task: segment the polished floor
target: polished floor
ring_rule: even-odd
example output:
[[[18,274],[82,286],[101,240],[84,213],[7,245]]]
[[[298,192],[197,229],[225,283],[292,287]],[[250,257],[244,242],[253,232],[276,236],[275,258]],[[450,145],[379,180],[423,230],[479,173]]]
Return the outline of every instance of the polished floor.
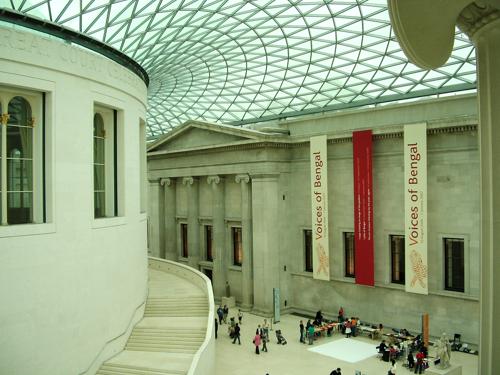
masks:
[[[390,366],[376,357],[372,357],[353,363],[337,359],[310,351],[311,346],[299,343],[299,332],[298,328],[300,317],[293,315],[283,315],[280,322],[274,326],[270,334],[271,341],[268,345],[268,351],[256,356],[252,340],[258,324],[262,324],[264,318],[247,313],[244,313],[241,329],[241,345],[232,344],[227,331],[228,325],[220,325],[216,342],[216,375],[329,375],[334,368],[341,367],[343,375],[355,375],[357,369],[364,375],[386,375]],[[478,371],[478,356],[464,353],[452,352],[452,363],[462,365],[462,375],[476,375]],[[345,338],[342,334],[336,333],[331,337],[322,337],[314,342],[313,347]],[[275,330],[280,329],[287,340],[288,345],[278,345],[276,341]],[[349,339],[377,346],[378,342],[372,340],[366,336],[358,337]],[[408,374],[412,373],[399,362],[396,374]],[[234,308],[230,310],[229,317],[236,316],[238,310]],[[433,355],[432,348],[430,354]]]

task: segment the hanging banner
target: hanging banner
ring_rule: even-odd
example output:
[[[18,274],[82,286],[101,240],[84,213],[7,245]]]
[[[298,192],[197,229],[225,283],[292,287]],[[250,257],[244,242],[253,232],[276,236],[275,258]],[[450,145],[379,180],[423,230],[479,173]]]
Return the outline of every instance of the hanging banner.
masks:
[[[354,188],[354,225],[355,247],[355,280],[357,284],[374,286],[374,252],[373,229],[373,196],[372,173],[372,134],[371,130],[353,132],[353,156]]]
[[[404,161],[405,191],[404,190],[405,201],[405,284],[407,292],[423,294],[428,294],[427,234],[427,157],[426,134],[426,123],[420,124],[405,125],[404,130]]]
[[[311,181],[312,223],[312,237],[313,279],[330,280],[329,261],[328,219],[328,196],[327,173],[327,138],[325,134],[324,136],[312,137],[310,141]]]

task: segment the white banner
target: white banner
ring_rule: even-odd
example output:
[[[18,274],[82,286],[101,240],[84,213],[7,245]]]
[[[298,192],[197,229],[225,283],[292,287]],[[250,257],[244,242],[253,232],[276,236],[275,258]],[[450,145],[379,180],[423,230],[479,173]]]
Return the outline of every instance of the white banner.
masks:
[[[327,173],[327,138],[325,134],[324,136],[312,137],[310,141],[311,181],[312,223],[312,237],[313,279],[330,280],[329,263],[328,217],[328,196]]]
[[[405,125],[404,130],[404,161],[405,189],[404,193],[405,199],[405,267],[406,291],[409,292],[423,294],[428,294],[427,234],[427,156],[426,133],[426,123],[420,124]]]

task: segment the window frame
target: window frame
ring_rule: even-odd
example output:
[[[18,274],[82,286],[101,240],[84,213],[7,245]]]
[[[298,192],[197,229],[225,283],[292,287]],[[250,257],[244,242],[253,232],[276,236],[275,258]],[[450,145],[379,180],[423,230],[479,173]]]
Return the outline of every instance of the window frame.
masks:
[[[232,225],[230,230],[231,234],[232,261],[232,265],[238,267],[242,267],[243,259],[243,254],[242,231],[242,226],[236,226]],[[235,241],[235,235],[239,232],[239,241]]]
[[[0,222],[2,226],[15,226],[29,224],[42,224],[47,223],[46,162],[46,109],[47,103],[45,91],[38,91],[8,86],[1,84],[0,89],[1,115],[9,113],[9,105],[17,96],[21,98],[29,105],[30,117],[25,124],[8,124],[8,116],[5,125],[1,122],[0,137]],[[31,182],[30,190],[9,190],[8,185],[8,170],[12,168],[13,164],[9,167],[8,163],[15,160],[7,155],[8,137],[8,126],[31,128],[30,138],[31,158],[22,157],[18,160],[30,160],[31,170],[30,176]],[[9,192],[30,193],[29,220],[21,222],[9,222]]]
[[[442,242],[443,270],[443,287],[445,291],[455,292],[460,294],[466,293],[466,241],[464,237],[458,236],[443,236],[441,240]],[[456,286],[448,284],[448,272],[449,274],[448,259],[449,261],[447,242],[450,241],[457,242],[461,243],[461,263],[462,268],[461,273],[462,287],[460,288]],[[460,272],[452,270],[451,272],[454,274]],[[453,257],[453,253],[451,256]]]
[[[102,104],[94,103],[93,117],[93,130],[95,126],[95,116],[100,115],[103,120],[104,136],[103,134],[104,144],[104,212],[103,216],[96,216],[96,199],[95,172],[96,165],[95,158],[95,141],[96,137],[93,131],[93,174],[93,202],[94,212],[93,216],[95,220],[118,217],[119,215],[118,190],[118,110],[109,106]]]
[[[355,235],[354,231],[342,231],[343,251],[344,260],[343,264],[344,268],[343,277],[352,279],[355,278]],[[352,250],[348,249],[348,243],[352,243]],[[348,272],[350,268],[352,268],[352,272]],[[351,236],[353,238],[346,238]]]
[[[188,232],[188,226],[187,222],[180,222],[179,225],[179,236],[180,242],[179,240],[180,248],[180,258],[187,259],[188,259],[189,255],[189,251]]]
[[[312,229],[304,228],[302,231],[303,256],[302,268],[304,272],[313,272],[313,265],[312,242]]]
[[[405,234],[390,233],[389,236],[389,255],[390,277],[390,281],[392,284],[405,285],[406,281],[406,271],[405,267],[406,265],[406,261]],[[402,246],[400,246],[402,253],[399,257],[400,261],[402,258],[402,268],[401,265],[401,260],[398,268],[403,270],[398,272],[403,275],[402,279],[395,277],[395,273],[394,255],[395,247],[393,247],[393,239],[397,239],[402,240]]]

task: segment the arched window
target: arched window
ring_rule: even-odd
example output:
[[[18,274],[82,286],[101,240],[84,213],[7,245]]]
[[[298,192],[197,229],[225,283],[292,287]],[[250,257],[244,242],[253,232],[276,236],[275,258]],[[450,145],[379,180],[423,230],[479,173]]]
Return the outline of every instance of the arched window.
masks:
[[[20,96],[16,96],[10,100],[8,107],[8,119],[6,129],[6,154],[7,188],[7,224],[16,224],[29,223],[33,222],[33,120],[31,107],[27,100]]]
[[[94,218],[106,217],[106,166],[105,162],[106,146],[105,136],[106,136],[103,117],[98,112],[94,116],[94,136],[93,134],[94,142]]]

